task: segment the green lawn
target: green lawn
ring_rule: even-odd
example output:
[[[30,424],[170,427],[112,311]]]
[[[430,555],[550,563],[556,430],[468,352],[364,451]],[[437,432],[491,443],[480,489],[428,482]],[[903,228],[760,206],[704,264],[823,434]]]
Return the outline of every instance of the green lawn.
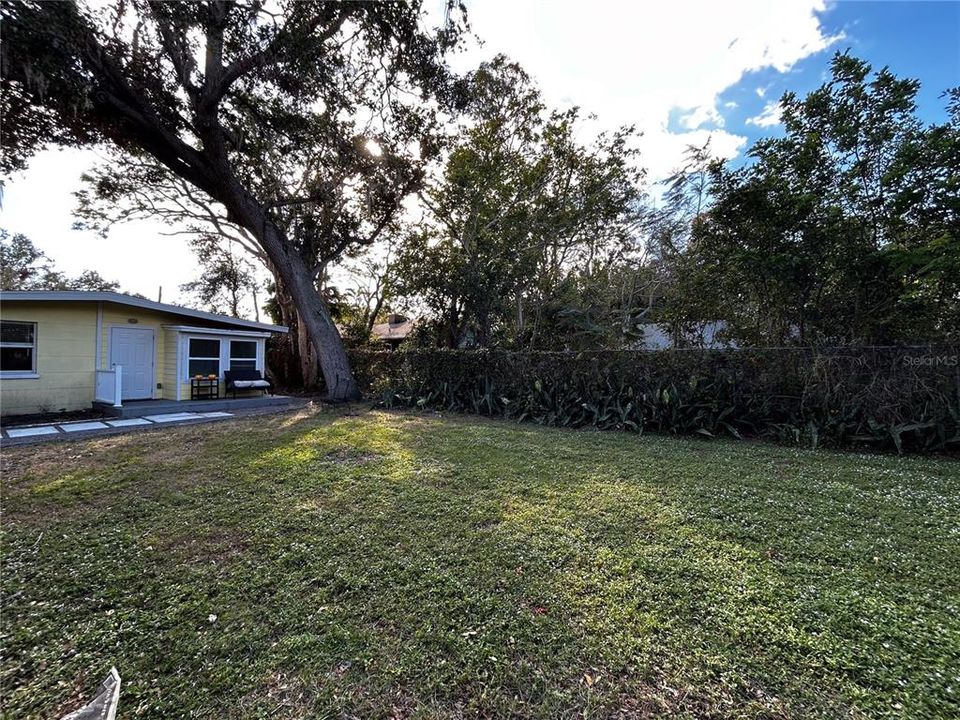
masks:
[[[7,717],[50,717],[91,692],[113,663],[124,679],[120,717],[595,718],[704,717],[745,718],[945,718],[960,715],[960,464],[953,460],[803,451],[763,444],[556,430],[469,418],[386,414],[358,409],[262,417],[98,440],[3,451],[2,704]]]

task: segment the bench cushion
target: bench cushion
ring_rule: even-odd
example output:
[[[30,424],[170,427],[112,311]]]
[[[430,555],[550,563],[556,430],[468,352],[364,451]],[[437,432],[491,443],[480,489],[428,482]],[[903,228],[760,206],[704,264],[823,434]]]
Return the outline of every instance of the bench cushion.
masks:
[[[259,388],[270,387],[270,383],[265,380],[236,380],[232,382],[232,386],[238,389],[249,388]]]

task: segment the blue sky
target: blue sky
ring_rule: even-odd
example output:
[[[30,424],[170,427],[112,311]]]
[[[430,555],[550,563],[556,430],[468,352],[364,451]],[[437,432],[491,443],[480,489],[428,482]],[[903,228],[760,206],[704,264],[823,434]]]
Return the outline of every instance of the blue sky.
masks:
[[[922,85],[917,97],[918,114],[927,124],[946,121],[944,90],[960,85],[960,2],[942,1],[913,1],[873,2],[850,1],[829,4],[825,11],[817,13],[825,36],[844,35],[827,49],[800,60],[785,74],[769,67],[746,74],[739,82],[722,92],[719,97],[725,129],[747,137],[749,145],[761,137],[779,134],[780,126],[759,127],[745,121],[761,114],[767,103],[774,102],[786,91],[792,91],[801,97],[820,86],[829,76],[829,63],[836,51],[846,51],[869,62],[876,70],[887,65],[897,77],[918,79]],[[678,118],[671,117],[672,128]]]

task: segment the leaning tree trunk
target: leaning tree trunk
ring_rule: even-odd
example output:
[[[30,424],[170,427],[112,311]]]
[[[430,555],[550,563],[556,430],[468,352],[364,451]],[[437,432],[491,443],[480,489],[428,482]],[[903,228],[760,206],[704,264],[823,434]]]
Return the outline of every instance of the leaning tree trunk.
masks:
[[[314,285],[312,275],[298,254],[287,249],[278,228],[271,222],[267,220],[262,244],[270,255],[298,309],[298,319],[311,341],[322,371],[329,399],[339,401],[354,399],[359,394],[342,340],[326,306]]]
[[[342,340],[325,303],[317,290],[311,273],[302,259],[258,202],[234,180],[225,204],[236,221],[253,233],[266,253],[297,308],[298,317],[314,348],[325,382],[328,400],[343,401],[357,398],[359,393]]]
[[[342,340],[326,306],[314,285],[312,275],[297,253],[285,249],[279,229],[268,220],[262,242],[270,255],[298,309],[298,319],[305,330],[314,348],[324,379],[329,399],[337,401],[353,399],[359,394]]]

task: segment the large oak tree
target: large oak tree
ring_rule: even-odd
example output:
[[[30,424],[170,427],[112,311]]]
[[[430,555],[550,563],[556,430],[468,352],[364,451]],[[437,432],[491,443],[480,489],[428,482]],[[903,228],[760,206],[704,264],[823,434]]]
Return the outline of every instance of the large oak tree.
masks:
[[[432,153],[430,138],[438,108],[452,99],[451,82],[441,57],[455,43],[461,29],[455,22],[436,32],[427,32],[418,2],[217,2],[189,3],[118,0],[96,11],[70,2],[4,4],[2,57],[5,146],[1,169],[8,173],[25,167],[30,154],[49,144],[76,146],[109,143],[128,156],[152,159],[163,169],[222,206],[226,220],[250,233],[291,299],[318,358],[331,399],[354,397],[357,389],[341,339],[317,286],[316,247],[344,250],[359,238],[367,237],[395,211],[404,194],[416,188],[421,158]],[[363,130],[378,136],[386,127],[398,131],[398,137],[377,137],[390,151],[376,172],[364,173],[377,159],[364,154]],[[361,196],[368,211],[361,215],[344,213],[343,200]]]

